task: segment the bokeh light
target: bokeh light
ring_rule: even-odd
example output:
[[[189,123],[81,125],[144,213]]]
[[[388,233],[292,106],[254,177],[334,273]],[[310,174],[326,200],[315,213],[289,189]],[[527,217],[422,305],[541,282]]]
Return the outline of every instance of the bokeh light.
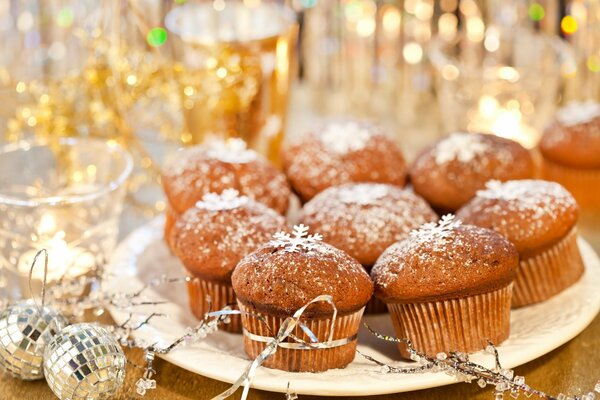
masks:
[[[500,33],[498,29],[494,26],[490,26],[486,31],[485,37],[484,44],[485,49],[490,52],[494,52],[498,50],[500,46]]]
[[[367,37],[371,36],[374,32],[376,28],[376,24],[374,19],[371,17],[365,17],[360,19],[357,23],[356,28],[358,35],[363,37]]]
[[[440,16],[438,23],[438,29],[440,36],[447,40],[452,40],[456,36],[458,23],[458,18],[452,13],[445,13]]]
[[[562,31],[566,34],[572,34],[576,32],[578,28],[578,26],[577,22],[573,16],[569,15],[568,15],[564,17],[563,18],[561,22],[561,27]]]
[[[317,0],[301,0],[300,2],[302,6],[302,7],[306,8],[310,8],[314,7],[317,3]]]
[[[396,34],[400,31],[401,17],[400,11],[395,7],[390,5],[386,5],[383,13],[382,21],[384,32],[392,34]]]
[[[416,4],[415,9],[415,15],[418,19],[422,21],[426,21],[430,20],[432,16],[434,11],[434,7],[433,4],[426,1],[421,0]]]
[[[454,80],[458,78],[460,73],[459,69],[456,66],[449,64],[443,67],[441,71],[442,77],[447,80]]]
[[[589,70],[593,72],[600,72],[600,55],[596,54],[594,54],[589,56],[586,63]]]
[[[539,21],[543,19],[545,15],[545,11],[543,6],[538,3],[532,3],[529,8],[528,11],[529,18],[534,21]]]
[[[476,42],[480,42],[484,39],[485,33],[485,26],[481,18],[477,17],[472,17],[467,19],[466,28],[467,36],[470,41]]]
[[[410,64],[416,64],[421,61],[423,56],[423,52],[422,48],[418,43],[414,42],[410,42],[405,45],[403,49],[403,56],[406,62]]]
[[[57,23],[60,27],[65,28],[66,28],[70,27],[73,23],[74,19],[74,15],[73,10],[69,7],[64,7],[64,8],[60,10],[57,16]]]
[[[213,7],[216,11],[220,11],[219,12],[224,10],[226,6],[226,4],[224,0],[213,0]]]
[[[20,31],[24,32],[28,31],[33,28],[34,20],[32,13],[28,11],[24,11],[26,12],[21,13],[18,18],[17,21],[17,27]]]
[[[166,42],[167,38],[167,32],[164,28],[160,27],[154,27],[148,32],[147,37],[147,41],[150,46],[154,47],[158,47],[162,45]]]

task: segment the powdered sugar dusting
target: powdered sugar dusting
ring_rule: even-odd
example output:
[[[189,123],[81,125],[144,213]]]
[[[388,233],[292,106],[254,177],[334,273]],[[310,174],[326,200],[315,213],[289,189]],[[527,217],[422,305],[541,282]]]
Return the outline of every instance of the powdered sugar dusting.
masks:
[[[524,244],[543,236],[552,231],[561,231],[565,229],[570,229],[570,223],[575,224],[577,217],[577,203],[571,194],[558,183],[540,180],[514,180],[502,183],[495,181],[487,182],[485,190],[478,191],[475,198],[466,206],[458,212],[459,217],[468,222],[490,226],[508,238],[519,247],[520,242]]]
[[[292,235],[284,232],[277,232],[269,243],[269,245],[279,248],[286,252],[291,252],[312,251],[318,248],[322,240],[322,236],[317,233],[310,235],[308,233],[309,228],[302,224],[293,227],[293,231]]]
[[[234,189],[226,189],[220,194],[212,193],[208,193],[203,196],[202,200],[196,203],[196,207],[207,210],[214,211],[229,210],[241,207],[248,203],[248,197],[240,195],[238,191]]]
[[[389,192],[387,186],[383,185],[365,184],[357,184],[355,185],[350,185],[340,188],[339,193],[339,197],[342,202],[349,204],[369,205],[386,196]]]
[[[452,134],[445,139],[440,141],[435,148],[434,156],[436,164],[441,165],[449,162],[455,160],[462,162],[468,162],[472,160],[478,155],[485,153],[489,149],[489,145],[483,141],[481,135],[463,132],[457,132]]]
[[[372,183],[356,183],[332,187],[320,193],[305,205],[302,211],[302,222],[322,233],[325,241],[346,252],[367,267],[373,265],[377,258],[388,246],[407,237],[411,230],[427,222],[437,220],[437,216],[425,201],[410,191],[392,185]]]
[[[584,102],[571,102],[556,112],[556,117],[560,124],[564,126],[572,126],[589,122],[596,118],[600,117],[600,104],[592,100]]]
[[[542,213],[544,204],[550,204],[551,201],[559,206],[565,206],[572,207],[575,203],[574,198],[560,184],[552,182],[537,180],[517,180],[502,182],[495,180],[491,180],[486,183],[486,189],[477,192],[477,197],[488,199],[495,199],[510,202],[512,207],[516,207],[538,209],[538,213]]]
[[[207,154],[210,158],[217,159],[224,162],[241,164],[250,162],[257,159],[257,154],[255,151],[248,149],[245,141],[238,138],[231,138],[224,140],[218,140],[218,139],[207,141],[206,146],[206,150]]]
[[[365,147],[373,133],[371,127],[354,121],[335,121],[327,124],[324,128],[319,137],[322,143],[330,150],[339,154],[344,154],[360,150]]]

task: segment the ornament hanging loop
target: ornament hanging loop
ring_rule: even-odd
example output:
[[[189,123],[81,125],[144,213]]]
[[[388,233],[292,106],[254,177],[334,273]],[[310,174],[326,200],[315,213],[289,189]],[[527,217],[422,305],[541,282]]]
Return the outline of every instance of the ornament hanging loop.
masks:
[[[46,291],[49,257],[47,249],[40,249],[36,254],[32,262],[29,273],[29,288],[31,295],[33,301],[37,309],[40,316],[43,314],[43,310],[45,306]],[[36,301],[34,293],[32,284],[33,280],[33,272],[39,256],[44,254],[44,270],[41,291],[41,305]]]

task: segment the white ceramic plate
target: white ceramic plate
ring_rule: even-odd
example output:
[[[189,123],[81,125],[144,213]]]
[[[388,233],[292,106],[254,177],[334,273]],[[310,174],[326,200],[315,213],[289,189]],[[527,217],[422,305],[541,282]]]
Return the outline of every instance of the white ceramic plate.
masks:
[[[594,319],[600,308],[600,260],[589,245],[580,239],[579,243],[586,265],[586,273],[579,282],[567,290],[544,303],[514,311],[511,317],[511,336],[498,349],[504,368],[511,368],[523,364],[547,353],[575,337]],[[410,391],[455,383],[452,378],[442,373],[424,373],[413,375],[381,375],[379,367],[358,356],[346,369],[331,370],[324,373],[291,373],[259,367],[251,387],[270,391],[285,392],[289,381],[291,390],[299,394],[361,396]],[[107,281],[105,286],[109,291],[130,292],[154,278],[162,276],[183,276],[182,267],[167,249],[162,240],[163,219],[159,217],[131,234],[118,248],[108,268],[114,278]],[[235,381],[250,362],[243,350],[241,335],[217,332],[199,343],[177,349],[164,356],[167,361],[198,374],[230,383]],[[135,317],[141,319],[153,312],[159,312],[168,315],[156,319],[135,334],[151,343],[166,344],[185,333],[186,328],[197,323],[187,306],[187,292],[183,283],[160,286],[146,292],[148,299],[164,301],[161,305],[148,308],[136,307]],[[407,364],[398,360],[395,345],[378,340],[364,330],[359,333],[359,351],[394,365]],[[394,334],[388,315],[366,317],[366,322],[381,333]],[[489,355],[476,353],[471,356],[472,360],[493,367],[493,361]],[[119,324],[129,315],[112,308],[111,314]]]

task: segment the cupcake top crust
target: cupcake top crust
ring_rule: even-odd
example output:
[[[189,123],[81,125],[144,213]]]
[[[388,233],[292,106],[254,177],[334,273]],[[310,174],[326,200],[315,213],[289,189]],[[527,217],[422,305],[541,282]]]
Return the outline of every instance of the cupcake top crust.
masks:
[[[483,228],[465,224],[451,215],[446,215],[437,223],[429,223],[412,232],[408,238],[391,246],[382,254],[371,271],[371,276],[375,284],[375,295],[387,302],[425,302],[465,297],[493,291],[505,287],[513,281],[518,267],[518,253],[511,243],[496,232]]]
[[[567,235],[577,222],[578,214],[578,206],[572,195],[558,183],[540,180],[520,180],[504,182],[492,181],[487,183],[485,189],[478,192],[474,199],[457,212],[457,217],[468,223],[491,229],[501,234],[514,243],[522,258],[536,253],[547,246],[551,246]]]
[[[247,306],[253,307],[259,312],[265,312],[272,315],[289,316],[316,297],[322,295],[331,295],[340,315],[348,314],[360,310],[371,298],[373,291],[373,285],[368,275],[360,264],[344,252],[321,241],[321,236],[317,234],[308,235],[308,227],[301,225],[295,227],[292,234],[280,232],[270,241],[240,261],[232,275],[232,284],[238,300]],[[318,303],[310,306],[305,313],[305,317],[331,317],[332,307],[325,303]]]
[[[576,168],[600,168],[600,103],[590,101],[586,102],[571,102],[557,112],[555,121],[545,130],[539,145],[540,150],[545,157],[557,163]]]
[[[264,204],[282,214],[287,211],[291,191],[284,174],[279,171],[255,151],[246,148],[245,142],[240,139],[229,139],[225,141],[211,141],[206,144],[185,149],[179,152],[176,159],[164,170],[162,178],[163,187],[167,198],[172,208],[180,214],[190,208],[207,193],[220,193],[224,190],[230,188],[238,190],[242,194]]]
[[[241,258],[272,238],[272,234],[286,228],[285,219],[275,211],[245,196],[241,196],[235,189],[227,189],[220,195],[213,193],[206,194],[204,198],[178,218],[170,233],[170,243],[174,253],[181,261],[191,275],[205,279],[226,282],[230,280],[231,273]]]
[[[407,237],[410,231],[426,222],[437,221],[438,217],[425,201],[411,191],[387,184],[367,183],[352,183],[331,187],[318,194],[303,207],[302,214],[302,223],[323,235],[324,241],[346,252],[365,266],[371,267],[384,250],[392,244]]]
[[[411,166],[410,171],[411,182],[416,193],[425,198],[435,209],[445,212],[454,212],[474,196],[477,190],[482,189],[489,179],[505,180],[532,178],[534,171],[534,164],[529,151],[516,142],[493,135],[476,133],[456,132],[442,139],[425,149],[415,160]]]
[[[307,201],[328,187],[351,182],[369,182],[386,183],[401,186],[405,184],[406,166],[402,152],[397,143],[386,135],[377,127],[368,123],[351,120],[330,120],[319,129],[305,135],[298,141],[284,148],[283,154],[284,168],[290,182],[303,201]]]

